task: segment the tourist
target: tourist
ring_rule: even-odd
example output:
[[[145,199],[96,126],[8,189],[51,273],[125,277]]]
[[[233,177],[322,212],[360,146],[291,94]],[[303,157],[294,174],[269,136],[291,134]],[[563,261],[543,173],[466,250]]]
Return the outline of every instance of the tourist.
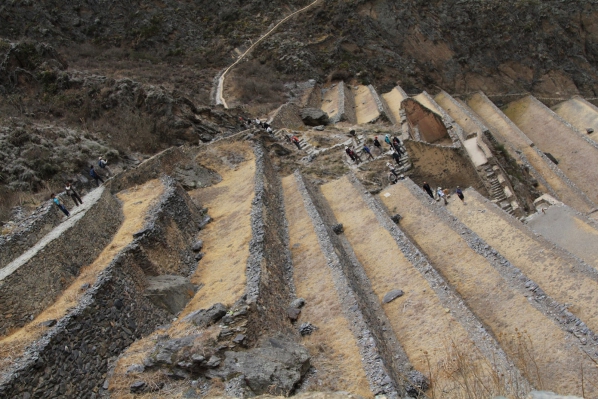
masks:
[[[99,184],[100,180],[103,184],[104,182],[102,178],[95,170],[93,165],[90,165],[89,175],[94,179],[98,187],[99,187],[100,183]]]
[[[378,150],[381,155],[383,151],[382,148],[381,143],[379,141],[377,136],[375,136],[374,141],[374,145]]]
[[[445,205],[448,205],[448,201],[447,200],[446,195],[442,189],[441,187],[438,187],[437,193],[440,201],[441,198],[443,200]]]
[[[345,146],[345,150],[346,154],[350,157],[353,162],[356,162],[356,159],[353,152],[349,147]]]
[[[363,147],[363,151],[369,156],[369,158],[373,160],[374,158],[369,147],[364,143]]]
[[[107,174],[111,175],[112,174],[110,170],[107,166],[107,160],[101,156],[100,156],[98,161],[98,165],[100,168],[105,170]]]
[[[423,186],[423,188],[428,194],[433,200],[434,198],[434,196],[432,190],[430,186],[427,182],[424,181],[422,188]]]
[[[67,181],[65,187],[66,194],[71,197],[76,206],[78,206],[78,204],[83,204],[83,203],[80,197],[77,192],[71,184],[71,182]]]
[[[464,204],[465,204],[464,199],[464,195],[462,191],[458,185],[455,191],[456,194],[462,202]]]
[[[296,145],[299,150],[301,150],[301,146],[300,145],[299,140],[294,134],[291,138],[292,143]]]
[[[393,152],[392,155],[392,157],[396,162],[398,166],[401,166],[400,156],[397,152]]]
[[[56,195],[53,193],[51,194],[52,200],[61,211],[68,217],[70,216],[70,214],[68,210],[66,208],[61,202],[57,195]]]

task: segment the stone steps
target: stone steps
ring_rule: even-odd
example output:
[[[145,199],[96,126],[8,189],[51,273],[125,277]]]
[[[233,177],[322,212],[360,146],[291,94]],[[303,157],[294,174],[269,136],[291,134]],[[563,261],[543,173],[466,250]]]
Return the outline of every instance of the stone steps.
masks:
[[[509,104],[504,110],[504,113],[544,153],[549,153],[559,161],[558,167],[571,181],[587,195],[592,202],[598,203],[598,144],[593,145],[575,129],[551,110],[532,96],[528,96]]]
[[[541,383],[544,389],[575,394],[581,394],[579,371],[581,365],[592,373],[591,379],[598,379],[598,371],[587,356],[583,342],[567,330],[571,324],[582,323],[564,309],[563,305],[549,297],[538,287],[533,290],[526,286],[531,281],[497,251],[452,216],[444,206],[429,200],[428,196],[409,180],[403,180],[381,192],[380,198],[390,212],[401,214],[400,227],[425,255],[430,263],[463,300],[467,306],[486,327],[514,363],[522,365],[531,360],[522,358],[520,349],[525,348],[534,360],[535,372],[526,374],[533,386]],[[589,393],[585,395],[594,396],[597,392]]]
[[[507,215],[493,204],[472,189],[467,189],[464,194],[466,198],[466,206],[456,199],[450,202],[448,208],[460,221],[496,250],[531,281],[527,283],[531,292],[538,286],[552,299],[561,304],[570,304],[569,310],[583,322],[578,326],[572,323],[568,325],[580,340],[593,340],[593,331],[598,331],[598,271],[584,264],[576,257],[545,239],[539,237],[530,229],[515,219]],[[560,225],[551,225],[552,229],[565,233]],[[593,241],[595,246],[598,233],[594,232]]]
[[[442,370],[446,363],[451,363],[454,349],[467,357],[466,362],[472,367],[461,370],[465,379],[490,386],[493,374],[491,363],[500,358],[500,364],[494,366],[510,370],[506,357],[478,322],[472,322],[475,318],[447,285],[440,275],[436,274],[416,247],[397,229],[396,225],[371,196],[364,194],[365,190],[354,177],[344,177],[321,187],[322,192],[337,220],[343,224],[345,237],[366,274],[370,284],[388,319],[392,330],[398,339],[413,366],[422,373],[435,376],[435,393],[449,392],[456,397],[466,394],[468,389]],[[385,295],[392,295],[393,290],[401,290],[405,295],[385,304]]]
[[[485,123],[489,128],[496,140],[507,148],[510,155],[528,167],[531,174],[539,181],[539,189],[548,193],[582,212],[588,212],[597,206],[552,162],[528,139],[514,123],[483,94],[479,92],[469,98],[467,103]]]

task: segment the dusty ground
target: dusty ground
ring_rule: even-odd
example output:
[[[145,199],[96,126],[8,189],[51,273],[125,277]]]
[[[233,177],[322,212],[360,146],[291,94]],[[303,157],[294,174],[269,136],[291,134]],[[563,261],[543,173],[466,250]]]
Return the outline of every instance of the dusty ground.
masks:
[[[433,265],[456,290],[497,339],[503,348],[518,366],[523,373],[536,387],[579,395],[582,391],[582,383],[579,372],[582,364],[588,380],[598,378],[598,371],[593,364],[555,323],[529,304],[529,300],[513,289],[483,257],[472,250],[465,241],[440,218],[434,214],[425,206],[401,182],[384,191],[380,198],[392,212],[399,212],[403,217],[400,226],[428,257]],[[585,386],[586,395],[597,395],[598,388]],[[432,206],[443,206],[436,203]],[[421,196],[427,195],[422,191]]]
[[[307,390],[347,391],[366,397],[371,397],[372,393],[361,362],[361,356],[353,334],[343,313],[332,275],[327,265],[327,260],[322,252],[310,218],[306,211],[294,176],[291,175],[283,179],[285,206],[289,226],[290,246],[292,255],[296,295],[307,300],[301,314],[301,321],[307,321],[319,327],[317,331],[304,338],[303,342],[309,349],[312,356],[311,363],[317,371],[308,383]]]
[[[435,293],[426,280],[413,266],[400,250],[392,236],[378,222],[375,215],[361,197],[354,186],[345,177],[339,180],[322,186],[322,192],[329,202],[338,221],[342,223],[345,229],[344,233],[351,244],[359,261],[364,267],[375,293],[381,302],[385,294],[394,289],[403,289],[406,295],[382,306],[398,338],[414,367],[421,372],[431,377],[433,384],[429,394],[450,398],[459,398],[467,396],[467,389],[458,383],[460,377],[475,384],[478,379],[487,385],[491,385],[492,374],[489,360],[482,357],[465,330],[441,304]]]

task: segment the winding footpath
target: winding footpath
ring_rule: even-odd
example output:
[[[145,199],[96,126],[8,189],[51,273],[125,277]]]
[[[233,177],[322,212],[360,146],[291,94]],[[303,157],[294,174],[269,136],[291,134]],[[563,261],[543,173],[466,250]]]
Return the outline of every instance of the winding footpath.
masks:
[[[222,105],[226,108],[229,108],[223,96],[224,79],[225,79],[227,73],[244,59],[245,56],[249,54],[252,50],[272,33],[281,25],[294,16],[305,11],[309,9],[321,0],[316,0],[305,7],[298,10],[290,14],[277,23],[276,25],[263,35],[254,43],[242,54],[238,57],[236,61],[224,70],[218,79],[218,83],[217,88],[215,99],[217,105]]]

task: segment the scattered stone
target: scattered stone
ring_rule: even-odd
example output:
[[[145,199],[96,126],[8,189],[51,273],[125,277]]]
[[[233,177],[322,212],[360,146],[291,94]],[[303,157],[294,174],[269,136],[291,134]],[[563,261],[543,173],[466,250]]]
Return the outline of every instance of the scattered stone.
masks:
[[[46,321],[45,321],[41,323],[40,322],[40,326],[45,327],[51,327],[55,325],[56,325],[57,321],[55,319],[51,319]]]
[[[203,260],[203,258],[205,254],[202,252],[200,252],[196,254],[194,258],[196,261],[200,261],[202,258]]]
[[[212,221],[212,218],[210,216],[206,215],[199,224],[199,229],[203,229],[206,225]]]
[[[320,109],[314,108],[303,108],[301,111],[301,118],[304,124],[311,126],[318,126],[325,125],[329,124],[329,117],[325,112]]]
[[[214,368],[219,366],[221,362],[221,359],[216,356],[212,355],[206,364],[207,368],[208,367]]]
[[[317,328],[317,327],[308,322],[306,323],[302,323],[298,329],[301,336],[304,336],[312,334]]]
[[[296,308],[298,309],[302,308],[305,304],[305,299],[301,298],[296,298],[298,299],[293,300],[290,305],[292,308]]]
[[[586,130],[587,134],[590,134],[594,132],[594,129],[592,128],[587,128]]]
[[[84,291],[90,288],[92,286],[88,283],[83,284],[80,288],[83,292]]]
[[[238,334],[233,340],[234,343],[237,344],[244,346],[246,343],[246,335],[242,334]]]
[[[398,289],[394,289],[390,291],[383,297],[383,303],[385,303],[385,304],[390,302],[397,298],[398,298],[404,295],[404,291]]]
[[[138,393],[143,392],[146,386],[146,383],[143,381],[137,381],[130,385],[130,392],[133,393]]]
[[[429,381],[425,375],[418,371],[412,370],[408,375],[409,384],[405,387],[408,395],[415,397],[419,396],[421,392],[425,392],[429,386]]]
[[[201,355],[197,354],[193,354],[195,355],[192,355],[192,361],[195,363],[201,363],[205,361],[205,357]]]
[[[394,223],[399,224],[399,223],[402,218],[402,216],[398,214],[396,214],[392,216],[391,219]]]
[[[318,131],[322,131],[326,128],[325,127],[324,125],[319,125],[321,126],[317,126],[313,129],[315,130]]]
[[[226,314],[227,310],[225,306],[221,303],[217,303],[208,309],[201,309],[191,314],[184,319],[189,320],[199,327],[205,328],[215,323],[221,319]]]
[[[301,310],[297,308],[291,307],[287,309],[287,315],[290,320],[294,322],[295,321],[298,319],[301,312]]]
[[[126,371],[126,374],[135,373],[141,373],[145,371],[145,366],[141,364],[134,364],[130,366],[129,366]]]
[[[152,303],[167,310],[173,314],[179,313],[194,295],[197,291],[197,287],[190,282],[187,278],[181,276],[171,275],[162,275],[160,276],[147,277],[148,285],[145,292],[145,296],[149,298]]]
[[[338,235],[344,232],[344,228],[342,223],[340,223],[333,226],[332,227],[333,232]]]
[[[193,244],[192,249],[195,252],[199,252],[203,248],[203,244],[204,244],[203,240],[198,240]]]

